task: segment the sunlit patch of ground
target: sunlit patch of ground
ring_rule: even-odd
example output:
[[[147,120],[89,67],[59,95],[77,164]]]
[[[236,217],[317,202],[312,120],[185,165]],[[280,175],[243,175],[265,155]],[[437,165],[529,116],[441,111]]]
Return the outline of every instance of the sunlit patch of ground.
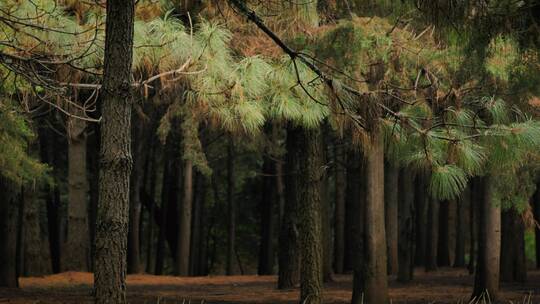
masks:
[[[220,276],[180,278],[168,276],[130,275],[128,279],[128,297],[130,303],[189,303],[238,303],[297,303],[298,290],[282,291],[275,289],[276,276]],[[51,276],[32,278],[24,278],[20,280],[21,288],[17,290],[0,289],[0,303],[14,303],[18,304],[39,303],[45,304],[60,303],[91,303],[92,274],[69,272]],[[392,303],[451,303],[455,304],[462,300],[467,300],[472,289],[473,278],[465,270],[445,269],[434,273],[426,273],[420,269],[416,271],[415,280],[409,284],[398,284],[393,277],[390,283]],[[521,303],[524,297],[532,292],[532,303],[540,303],[540,271],[530,271],[528,283],[521,285],[504,283],[502,296],[505,302]],[[325,303],[349,303],[351,295],[352,278],[348,275],[335,276],[335,281],[326,285],[325,294]]]

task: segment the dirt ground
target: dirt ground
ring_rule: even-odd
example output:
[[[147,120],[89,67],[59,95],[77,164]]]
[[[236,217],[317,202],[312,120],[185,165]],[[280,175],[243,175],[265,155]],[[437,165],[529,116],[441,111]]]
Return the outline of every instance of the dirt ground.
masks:
[[[220,276],[181,278],[166,276],[138,275],[129,275],[128,280],[128,297],[130,303],[162,303],[266,303],[270,304],[287,303],[296,303],[298,290],[281,291],[276,289],[276,276],[236,276],[230,277]],[[419,304],[424,303],[466,303],[472,289],[473,278],[465,270],[446,269],[433,273],[427,273],[417,269],[414,281],[409,284],[399,284],[391,277],[390,294],[393,303]],[[91,303],[91,294],[92,274],[70,272],[46,277],[24,278],[20,280],[21,289],[0,289],[0,303],[34,304],[71,303]],[[540,303],[540,271],[529,272],[527,283],[522,285],[510,284],[502,284],[504,303],[522,303],[524,298],[531,296],[531,303]],[[325,303],[348,303],[351,297],[352,279],[350,275],[340,275],[335,277],[335,281],[325,285]]]

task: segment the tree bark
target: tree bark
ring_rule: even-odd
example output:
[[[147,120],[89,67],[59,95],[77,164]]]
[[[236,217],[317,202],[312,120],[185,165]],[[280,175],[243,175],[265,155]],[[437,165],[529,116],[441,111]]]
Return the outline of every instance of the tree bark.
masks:
[[[334,153],[335,161],[335,198],[334,231],[334,268],[336,273],[340,274],[344,273],[345,236],[345,208],[346,180],[346,170],[345,165],[346,161],[343,140],[337,139],[334,145],[335,149]]]
[[[414,175],[410,168],[401,168],[399,176],[399,199],[398,218],[399,226],[398,249],[398,256],[399,264],[397,280],[400,282],[408,282],[413,279],[414,263],[414,198]]]
[[[345,244],[344,271],[354,270],[363,271],[364,238],[366,189],[365,168],[364,160],[361,152],[357,150],[351,149],[348,153],[347,159],[346,186],[346,205],[345,228]],[[359,289],[363,288],[360,281]]]
[[[301,132],[298,128],[289,126],[287,130],[286,149],[287,153],[286,157],[285,192],[285,197],[286,201],[280,230],[279,243],[279,266],[278,289],[289,289],[294,287],[299,283],[300,273],[299,239],[298,230],[298,180],[300,156],[299,153],[302,148],[299,144]]]
[[[415,247],[414,251],[415,259],[415,265],[420,266],[425,265],[426,257],[427,225],[427,215],[429,205],[427,183],[427,176],[426,172],[420,172],[416,175],[415,190],[415,209]]]
[[[42,246],[40,218],[40,201],[37,200],[36,190],[34,185],[26,185],[22,194],[25,206],[23,224],[25,228],[23,238],[24,242],[23,265],[24,265],[22,274],[25,276],[40,276],[46,274],[47,271],[45,266],[44,255],[42,252]]]
[[[4,287],[13,288],[18,287],[17,266],[17,230],[18,210],[17,197],[15,189],[16,187],[10,182],[0,175],[0,207],[2,211],[0,214],[0,287]]]
[[[359,292],[364,294],[363,300],[365,304],[384,304],[389,302],[388,293],[386,247],[385,219],[384,210],[384,142],[381,133],[375,130],[376,134],[372,134],[372,139],[371,146],[366,149],[366,186],[365,231],[364,235],[365,241],[365,260],[364,269],[362,273],[355,271],[354,276],[355,281],[361,280],[363,288],[359,290],[355,288],[353,291],[353,304],[360,303],[357,299],[360,299]]]
[[[482,187],[480,177],[475,178],[471,179],[470,186],[470,235],[471,241],[470,246],[469,263],[468,267],[470,275],[474,273],[475,269],[478,251],[478,244],[479,222],[479,212],[482,199]]]
[[[234,198],[234,188],[235,184],[234,177],[234,143],[232,137],[229,137],[229,140],[227,150],[227,203],[228,225],[227,244],[226,267],[226,275],[232,275],[235,273],[234,264],[235,254],[236,232],[236,216],[237,210],[236,202]]]
[[[437,270],[438,243],[439,233],[439,202],[431,197],[428,201],[429,205],[428,209],[428,213],[427,226],[428,226],[426,242],[426,271],[433,271]]]
[[[274,221],[273,217],[274,211],[275,190],[274,185],[275,178],[272,177],[275,175],[273,160],[265,156],[262,168],[263,175],[261,178],[262,188],[260,200],[260,212],[261,216],[260,233],[260,239],[258,273],[260,275],[271,275],[273,272],[274,261],[273,240],[273,225]]]
[[[129,212],[129,189],[132,163],[131,150],[131,109],[132,105],[131,78],[132,57],[133,53],[134,1],[114,0],[108,0],[106,6],[106,25],[102,97],[101,148],[100,188],[96,230],[94,287],[95,287],[95,304],[120,304],[127,303],[126,296],[126,259]]]
[[[527,269],[525,251],[525,241],[524,237],[525,231],[525,227],[522,216],[514,207],[501,213],[502,215],[501,256],[501,267],[500,271],[501,281],[506,282],[516,282],[525,283],[527,276]]]
[[[175,274],[179,276],[185,276],[189,275],[190,250],[191,238],[191,226],[193,202],[193,165],[191,160],[184,160],[183,193],[184,194],[182,203],[178,205],[179,229],[178,234],[176,255]]]
[[[86,162],[87,149],[86,122],[79,119],[69,119],[67,124],[68,140],[68,190],[67,231],[65,243],[65,251],[63,267],[63,271],[88,271],[90,262],[89,241],[88,206],[88,186]]]
[[[482,180],[482,199],[479,210],[479,231],[477,265],[475,276],[475,282],[472,297],[478,299],[484,296],[489,297],[492,301],[496,301],[498,297],[499,286],[501,237],[501,212],[500,207],[496,205],[495,198],[495,189],[492,176],[486,175]]]
[[[321,235],[323,251],[322,252],[322,270],[323,282],[326,283],[334,281],[333,273],[334,274],[332,265],[333,257],[332,219],[332,199],[330,198],[329,179],[329,175],[325,170],[321,169],[323,176],[320,182],[320,208],[319,213],[321,217]],[[326,147],[328,146],[325,139],[329,137],[326,124],[321,132],[321,139],[319,145],[326,148],[322,148],[321,149],[321,167],[328,163],[327,158],[328,151],[327,151]]]
[[[173,165],[172,165],[170,144],[167,144],[164,155],[164,165],[162,181],[161,198],[161,206],[159,214],[159,228],[156,255],[155,268],[154,272],[157,276],[163,274],[165,256],[166,246],[167,230],[168,222],[167,224],[168,203],[172,186],[170,185],[173,181],[172,176],[175,175],[171,173]]]
[[[455,237],[456,227],[456,201],[452,200],[449,200],[440,202],[439,223],[438,258],[438,266],[444,267],[453,265],[456,241]]]
[[[301,269],[301,290],[300,303],[311,304],[317,304],[322,303],[323,247],[321,215],[321,184],[325,174],[322,161],[323,157],[321,131],[318,129],[300,130],[299,143],[303,150],[300,160],[298,176],[298,195],[299,199],[298,206],[299,233],[300,243]]]
[[[149,141],[146,130],[150,129],[150,126],[144,124],[144,121],[140,118],[138,113],[134,113],[132,118],[133,122],[132,135],[133,167],[131,174],[130,196],[128,243],[127,270],[129,274],[141,273],[140,250],[140,225],[142,204],[140,197],[140,193],[144,183],[144,177],[145,165],[148,152],[148,146]]]
[[[467,187],[460,198],[457,202],[456,235],[455,258],[453,266],[456,267],[465,267],[465,254],[466,232],[466,209],[470,204],[470,187]]]
[[[398,204],[398,195],[399,169],[393,164],[386,162],[385,165],[385,219],[387,243],[387,260],[388,274],[397,274],[399,265],[398,258]]]

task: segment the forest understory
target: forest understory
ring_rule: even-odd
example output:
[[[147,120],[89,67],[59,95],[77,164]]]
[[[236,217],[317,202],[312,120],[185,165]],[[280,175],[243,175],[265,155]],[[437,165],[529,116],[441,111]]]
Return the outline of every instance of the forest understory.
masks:
[[[277,276],[222,276],[190,277],[158,276],[141,274],[128,276],[128,303],[193,303],[263,303],[267,304],[290,303],[297,303],[298,290],[276,290]],[[398,283],[394,277],[390,277],[389,292],[392,303],[422,304],[427,303],[468,303],[472,289],[473,277],[464,269],[445,268],[435,272],[426,272],[422,269],[416,269],[414,281],[406,284]],[[68,272],[59,274],[41,277],[20,278],[21,289],[0,289],[0,303],[28,304],[77,303],[93,303],[92,290],[93,277],[91,273]],[[540,303],[540,269],[528,272],[528,284],[502,284],[499,303]],[[335,275],[334,281],[325,285],[324,303],[350,303],[352,283],[352,275]]]

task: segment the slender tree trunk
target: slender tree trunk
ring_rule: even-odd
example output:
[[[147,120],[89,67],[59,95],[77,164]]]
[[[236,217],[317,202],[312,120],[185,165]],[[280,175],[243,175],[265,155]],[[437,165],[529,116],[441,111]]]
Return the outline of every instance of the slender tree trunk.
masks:
[[[469,263],[468,268],[470,274],[473,274],[475,270],[475,264],[477,259],[478,247],[479,220],[479,212],[482,199],[482,190],[480,178],[476,177],[471,180],[470,185],[470,230],[471,238],[469,259]]]
[[[287,152],[286,161],[286,184],[285,191],[286,201],[284,209],[283,219],[281,224],[279,240],[279,265],[278,288],[283,289],[293,288],[298,284],[300,275],[300,264],[298,222],[298,180],[300,156],[299,152],[302,148],[299,144],[301,134],[299,129],[292,127],[288,127],[287,132],[286,148]]]
[[[456,202],[453,200],[449,200],[440,202],[439,224],[438,257],[438,265],[443,267],[447,266],[451,266],[453,263],[455,250],[456,212]]]
[[[273,245],[273,225],[274,221],[273,217],[274,211],[274,204],[275,192],[273,175],[275,175],[275,167],[272,160],[268,157],[265,157],[262,169],[263,175],[261,178],[262,188],[260,202],[261,221],[260,230],[260,239],[259,256],[258,275],[269,275],[273,273],[274,260]]]
[[[302,155],[299,166],[298,192],[299,202],[298,207],[299,227],[301,266],[301,292],[300,303],[311,304],[317,304],[322,303],[322,296],[323,254],[321,213],[321,183],[324,178],[324,170],[322,161],[323,157],[321,132],[318,128],[317,129],[302,130],[300,136],[300,145],[303,149]]]
[[[86,155],[87,149],[86,122],[79,119],[69,119],[67,128],[68,132],[68,207],[67,230],[65,246],[65,251],[63,267],[63,271],[88,271],[90,259],[88,212],[88,186],[86,162],[87,158]]]
[[[2,211],[0,214],[0,287],[6,287],[13,288],[18,287],[17,269],[17,228],[18,210],[17,197],[14,185],[10,182],[0,175],[0,207]]]
[[[362,271],[363,267],[364,241],[365,205],[366,193],[365,166],[362,154],[357,150],[351,149],[348,153],[347,159],[346,203],[345,230],[345,244],[344,271],[355,270]],[[361,289],[363,284],[360,280],[358,289]]]
[[[130,274],[141,272],[140,265],[140,230],[139,224],[141,216],[141,208],[140,192],[143,185],[144,168],[147,146],[146,137],[143,131],[150,127],[144,125],[142,120],[138,118],[139,113],[134,113],[132,119],[134,121],[132,132],[133,169],[131,173],[130,196],[129,221],[128,240],[127,263],[127,272]]]
[[[427,174],[424,172],[420,172],[416,175],[415,190],[415,228],[415,248],[414,252],[415,256],[415,265],[420,266],[425,265],[426,257],[427,225],[427,217],[429,202],[428,198],[427,179]]]
[[[169,148],[170,144],[167,144],[166,148],[166,152],[164,154],[164,165],[162,182],[161,197],[161,205],[159,217],[159,226],[158,239],[156,253],[155,269],[154,272],[157,276],[163,274],[166,247],[167,229],[168,223],[167,225],[168,204],[171,188],[172,178],[173,174],[171,174],[172,166],[170,158],[170,154]]]
[[[385,164],[385,220],[386,228],[387,248],[388,274],[397,274],[399,262],[398,261],[398,192],[399,170],[395,165],[387,162]]]
[[[335,160],[335,198],[334,231],[334,268],[336,273],[340,274],[344,273],[345,236],[345,205],[346,183],[345,153],[343,140],[337,139],[334,146],[335,148],[334,154]]]
[[[88,216],[89,222],[89,226],[90,244],[95,244],[96,223],[99,195],[99,161],[100,157],[99,153],[100,149],[100,127],[98,123],[91,125],[93,132],[89,137],[87,141],[88,145],[87,147],[88,165],[88,170],[87,174],[89,181],[89,212]],[[95,246],[91,245],[90,248],[90,262],[91,271],[94,272],[94,266]]]
[[[525,227],[522,216],[513,208],[503,211],[502,214],[501,256],[501,267],[500,271],[501,281],[506,282],[526,282],[527,270],[525,251],[525,241],[524,237],[525,231]]]
[[[428,209],[428,213],[427,226],[428,226],[426,242],[426,271],[433,271],[437,270],[437,265],[439,230],[439,202],[431,197],[428,201],[429,205]]]
[[[41,227],[40,222],[40,201],[37,200],[36,190],[34,185],[26,185],[22,194],[25,206],[23,224],[25,228],[24,233],[23,271],[22,274],[26,276],[40,276],[46,273],[44,262],[44,255],[42,251]]]
[[[178,205],[179,226],[176,256],[175,274],[181,276],[185,276],[189,275],[189,270],[191,235],[191,226],[193,202],[193,165],[191,160],[184,160],[183,193],[184,194],[182,204]]]
[[[96,229],[94,286],[96,304],[120,304],[127,303],[126,296],[126,259],[129,213],[129,187],[132,163],[131,150],[131,109],[132,105],[131,82],[131,73],[133,46],[134,0],[108,0],[106,6],[107,17],[106,22],[105,54],[102,104],[101,147],[100,190]]]
[[[232,275],[235,273],[234,266],[235,253],[236,231],[236,202],[234,198],[234,188],[235,184],[234,179],[234,143],[232,137],[229,138],[227,153],[227,201],[228,211],[227,209],[228,219],[227,250],[226,263],[226,275]]]
[[[151,199],[148,206],[147,240],[146,257],[146,273],[152,273],[155,269],[153,266],[154,257],[153,253],[154,253],[153,249],[155,244],[154,239],[154,229],[156,206],[155,201],[158,173],[157,175],[159,165],[158,156],[159,155],[156,141],[153,141],[153,146],[151,150],[147,164],[146,172],[145,183],[148,187],[148,192]]]
[[[457,207],[456,234],[456,241],[455,254],[454,267],[465,267],[465,260],[466,226],[465,224],[466,220],[466,209],[470,204],[470,187],[467,187],[463,193],[461,197],[457,202],[458,206]]]
[[[319,213],[321,217],[321,234],[323,250],[322,253],[322,270],[323,282],[325,283],[334,281],[333,273],[334,274],[332,265],[333,257],[332,218],[332,199],[330,198],[329,179],[329,175],[325,170],[321,169],[323,174],[322,180],[320,182],[320,208]],[[327,164],[328,152],[326,148],[328,145],[325,139],[328,138],[328,128],[325,124],[321,132],[321,140],[320,145],[325,148],[321,148],[321,167],[325,167],[325,164]]]
[[[408,282],[413,279],[414,263],[414,209],[414,186],[414,175],[410,168],[404,168],[400,170],[399,179],[399,209],[398,218],[399,226],[398,249],[398,254],[399,266],[397,279],[401,282]]]
[[[477,298],[487,295],[492,301],[496,301],[498,297],[499,286],[501,231],[501,211],[499,206],[497,206],[494,198],[496,190],[493,183],[493,177],[488,175],[482,178],[482,192],[483,198],[480,205],[479,222],[479,238],[477,262],[477,266],[475,276],[475,282],[472,297]]]
[[[388,303],[388,293],[386,247],[385,219],[384,208],[384,145],[382,135],[376,130],[376,134],[372,135],[372,141],[371,146],[366,151],[366,183],[365,240],[365,264],[363,273],[355,271],[354,276],[355,281],[362,280],[362,290],[353,290],[353,304],[360,303],[354,300],[359,298],[358,293],[364,293],[364,304],[383,304]]]
[[[537,182],[536,188],[537,187],[533,197],[533,209],[535,221],[540,224],[540,182]],[[536,257],[536,268],[540,270],[540,225],[536,225],[535,230],[535,237],[536,243],[535,241],[536,247],[535,245]]]
[[[198,276],[203,274],[203,259],[207,259],[203,255],[205,245],[203,240],[204,228],[203,211],[205,207],[205,197],[206,185],[204,176],[200,174],[195,174],[195,193],[193,201],[193,208],[192,231],[190,255],[190,275]]]

